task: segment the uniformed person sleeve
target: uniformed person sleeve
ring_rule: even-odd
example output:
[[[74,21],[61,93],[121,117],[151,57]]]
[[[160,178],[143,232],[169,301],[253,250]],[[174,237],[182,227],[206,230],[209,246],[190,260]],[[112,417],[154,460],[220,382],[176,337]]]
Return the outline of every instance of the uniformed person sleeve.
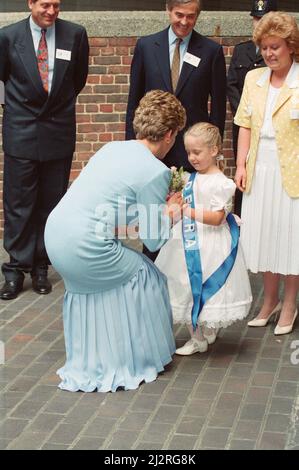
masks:
[[[241,97],[239,82],[237,71],[237,55],[238,57],[237,47],[235,47],[233,53],[228,71],[227,82],[227,94],[230,104],[233,115],[235,115],[240,101]]]

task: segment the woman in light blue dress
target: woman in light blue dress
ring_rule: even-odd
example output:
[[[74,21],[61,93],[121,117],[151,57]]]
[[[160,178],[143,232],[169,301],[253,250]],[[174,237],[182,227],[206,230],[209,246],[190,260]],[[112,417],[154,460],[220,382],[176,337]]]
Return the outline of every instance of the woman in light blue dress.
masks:
[[[170,178],[170,171],[161,161],[174,143],[177,132],[185,126],[185,110],[176,98],[169,93],[156,90],[146,94],[136,111],[134,122],[137,140],[109,143],[94,155],[48,218],[45,231],[45,241],[48,254],[54,267],[64,280],[66,290],[64,298],[63,313],[66,354],[66,363],[58,372],[61,379],[60,388],[69,391],[101,392],[116,391],[118,387],[135,390],[142,381],[150,382],[156,379],[158,373],[170,362],[175,351],[175,344],[172,329],[172,319],[167,288],[166,279],[148,258],[124,245],[120,239],[124,229],[138,222],[140,238],[150,251],[157,251],[168,239],[175,207],[180,209],[183,201],[178,193],[165,204]]]

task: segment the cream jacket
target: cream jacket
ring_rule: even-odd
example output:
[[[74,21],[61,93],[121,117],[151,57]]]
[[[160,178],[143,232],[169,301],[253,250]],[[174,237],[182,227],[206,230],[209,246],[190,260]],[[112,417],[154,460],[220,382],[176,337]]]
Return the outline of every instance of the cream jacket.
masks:
[[[273,125],[275,133],[282,178],[282,183],[285,190],[290,197],[299,197],[299,63],[294,62],[290,70],[278,97],[276,105],[273,112]],[[251,187],[260,135],[260,131],[263,123],[266,104],[270,81],[271,70],[268,68],[263,68],[251,71],[246,76],[244,87],[241,99],[234,121],[239,126],[251,129],[251,136],[250,147],[246,162],[247,177],[246,192],[249,192]]]

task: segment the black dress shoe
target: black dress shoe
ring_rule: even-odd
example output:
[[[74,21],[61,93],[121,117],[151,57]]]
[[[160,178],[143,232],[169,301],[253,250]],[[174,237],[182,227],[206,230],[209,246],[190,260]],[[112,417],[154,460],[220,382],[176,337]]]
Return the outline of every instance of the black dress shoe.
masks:
[[[47,277],[45,274],[40,274],[32,276],[32,284],[33,290],[39,294],[48,294],[52,291],[52,286]]]
[[[0,298],[3,300],[11,300],[17,298],[18,294],[23,290],[23,281],[10,281],[6,280],[3,286],[0,291]]]

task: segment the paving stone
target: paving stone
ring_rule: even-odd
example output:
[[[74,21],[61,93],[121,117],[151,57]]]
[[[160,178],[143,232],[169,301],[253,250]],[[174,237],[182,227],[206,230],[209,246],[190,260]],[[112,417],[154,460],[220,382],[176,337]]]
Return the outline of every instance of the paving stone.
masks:
[[[229,376],[222,385],[223,389],[224,392],[229,393],[236,393],[242,395],[245,393],[248,387],[247,383],[249,379],[247,377],[247,381],[245,378],[235,377],[231,377]]]
[[[24,398],[24,394],[21,392],[15,392],[5,391],[7,392],[2,392],[0,395],[0,407],[6,408],[10,411]]]
[[[143,441],[137,445],[136,450],[149,450],[147,451],[156,450],[161,450],[161,445],[156,443],[143,442]]]
[[[258,436],[261,428],[261,422],[259,421],[245,420],[240,420],[237,424],[237,425],[233,434],[233,436],[235,440],[242,439],[248,439],[256,442]]]
[[[233,364],[229,374],[231,377],[248,378],[250,375],[252,371],[252,367],[250,365],[244,364]]]
[[[205,362],[208,358],[207,353],[204,353],[200,355],[206,357],[202,358],[196,358],[196,360],[190,360],[185,362],[183,368],[185,374],[196,374],[197,378],[201,372],[204,366]]]
[[[177,428],[177,433],[181,434],[194,435],[199,435],[206,420],[204,417],[198,417],[184,416]]]
[[[0,438],[0,450],[4,450],[7,449],[8,445],[10,444],[11,440],[9,439]]]
[[[36,432],[29,432],[27,431],[25,435],[22,435],[15,440],[14,442],[9,445],[9,449],[12,450],[37,450],[41,447],[47,436],[47,434],[46,433]]]
[[[32,387],[36,384],[36,379],[35,379],[31,377],[19,376],[18,380],[13,381],[12,385],[10,385],[9,390],[12,392],[16,392],[23,391],[23,393],[30,391]]]
[[[260,450],[283,450],[285,447],[287,436],[287,435],[282,433],[268,432],[264,432],[259,443],[256,448]]]
[[[65,423],[70,424],[75,424],[73,425],[79,424],[83,425],[83,424],[88,422],[90,419],[94,417],[95,413],[97,413],[97,408],[89,406],[83,405],[82,406],[81,401],[77,406],[77,407],[73,409],[66,415],[65,419]]]
[[[78,425],[68,424],[60,424],[59,426],[50,437],[49,440],[51,443],[66,444],[71,444],[80,433],[82,431],[82,427]]]
[[[159,402],[159,396],[146,395],[140,395],[136,400],[132,408],[135,411],[143,411],[147,412],[148,411],[152,412],[157,406]]]
[[[269,373],[262,372],[258,372],[254,374],[252,381],[252,385],[256,386],[271,387],[272,387],[275,378],[275,374],[271,372]]]
[[[151,383],[145,384],[142,387],[141,393],[144,394],[160,395],[164,392],[167,387],[169,383],[166,381],[157,380]]]
[[[230,431],[227,429],[213,428],[209,427],[205,433],[201,441],[201,445],[204,446],[211,446],[220,449],[224,449],[226,445]]]
[[[208,415],[213,404],[213,399],[198,399],[194,398],[196,399],[191,399],[188,404],[188,406],[185,412],[186,416],[200,416],[204,417]]]
[[[173,387],[177,389],[181,389],[180,388],[189,390],[192,389],[193,385],[194,385],[198,378],[195,374],[183,374],[181,373],[180,375],[176,377],[175,381],[173,383]]]
[[[59,414],[44,413],[40,413],[34,420],[31,424],[30,426],[30,430],[35,431],[45,432],[49,432],[53,431],[56,426],[63,420],[63,416]]]
[[[118,431],[113,434],[111,443],[108,445],[107,449],[120,450],[124,450],[131,449],[136,441],[139,435],[139,432],[137,431],[119,430],[121,431]]]
[[[250,387],[246,395],[245,402],[250,403],[266,404],[269,398],[270,394],[270,390],[269,388],[261,387]]]
[[[290,420],[289,416],[281,414],[269,414],[266,421],[265,431],[285,433],[287,432],[290,426]]]
[[[233,440],[232,440],[228,448],[231,450],[253,450],[255,447],[256,442],[253,440],[245,440],[235,439]]]
[[[281,367],[278,377],[278,380],[281,381],[293,381],[297,383],[298,383],[299,379],[299,369],[298,365],[290,365],[289,367],[287,366]]]
[[[208,423],[209,426],[212,427],[231,428],[235,422],[238,410],[236,409],[227,409],[219,408],[214,411],[209,420]]]
[[[34,401],[24,400],[14,411],[10,416],[14,418],[33,419],[37,413],[43,405],[42,403]]]
[[[117,420],[116,418],[98,417],[96,417],[87,427],[84,431],[84,435],[86,436],[95,437],[107,438],[112,429],[115,427]]]
[[[150,413],[134,412],[130,412],[119,424],[119,429],[137,430],[141,431],[144,427],[150,416],[151,416]]]
[[[262,372],[276,372],[277,368],[278,368],[279,362],[275,359],[262,358],[258,361],[257,366],[257,371]]]
[[[12,440],[20,435],[25,427],[27,426],[28,422],[28,420],[19,419],[7,418],[0,426],[0,434],[1,438],[8,439]]]
[[[201,379],[204,383],[221,383],[227,371],[225,369],[209,368],[211,367],[204,369]]]
[[[104,439],[98,438],[86,437],[82,437],[76,444],[72,449],[75,450],[97,450],[101,448],[101,447],[104,443]]]
[[[69,446],[67,445],[60,444],[46,443],[42,448],[42,450],[53,450],[57,451],[59,450],[64,451],[62,450],[67,450]]]
[[[245,352],[243,351],[242,351],[237,355],[235,359],[235,363],[254,364],[258,356],[258,351],[250,351],[250,350]]]
[[[194,396],[198,399],[215,399],[219,391],[219,386],[218,384],[198,383],[200,384],[196,387]]]
[[[279,348],[271,346],[267,346],[263,348],[261,352],[261,357],[264,358],[268,358],[272,359],[275,358],[279,359],[281,356],[281,347]]]
[[[191,450],[195,448],[196,440],[197,440],[197,436],[193,436],[189,435],[188,436],[180,435],[175,434],[167,446],[167,449],[172,450]]]
[[[276,386],[274,389],[274,396],[295,398],[297,395],[297,384],[292,382],[282,381],[278,381]]]
[[[175,423],[177,420],[179,416],[182,411],[182,407],[177,406],[161,405],[160,405],[155,414],[153,418],[153,422],[154,421],[162,423]]]
[[[79,394],[70,394],[71,395],[70,397],[66,396],[62,396],[56,395],[54,396],[46,407],[44,411],[50,413],[58,413],[65,414],[73,407],[76,402],[78,403],[78,402],[80,398]],[[75,401],[74,402],[73,396],[75,397]]]
[[[172,429],[172,424],[170,423],[160,423],[154,422],[150,424],[145,432],[142,436],[142,440],[146,442],[149,442],[160,443],[162,447],[162,445],[166,440]]]
[[[179,389],[169,388],[165,395],[162,403],[166,405],[182,405],[186,404],[190,394],[190,391],[187,389]]]
[[[271,401],[270,412],[270,413],[274,413],[285,414],[290,415],[292,411],[293,405],[293,399],[289,398],[279,398],[273,397]]]
[[[242,409],[240,417],[240,419],[251,420],[261,421],[265,415],[266,405],[262,405],[255,403],[253,404],[245,404]]]
[[[52,365],[51,363],[42,363],[36,362],[30,367],[26,368],[26,376],[31,377],[40,378],[47,373]]]

